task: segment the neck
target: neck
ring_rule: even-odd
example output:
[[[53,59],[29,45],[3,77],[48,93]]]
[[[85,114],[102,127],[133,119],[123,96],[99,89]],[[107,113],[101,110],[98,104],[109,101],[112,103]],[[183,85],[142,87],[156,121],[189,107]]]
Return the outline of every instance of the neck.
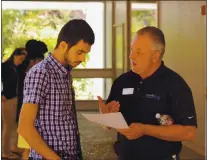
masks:
[[[17,67],[16,66],[14,62],[14,60],[10,59],[8,61],[13,67]]]
[[[30,61],[28,66],[26,70],[27,73],[30,69],[31,69],[33,65],[31,63],[31,61]]]
[[[142,79],[147,79],[145,78],[149,77],[154,73],[155,73],[160,66],[161,65],[161,61],[158,63],[157,63],[151,67],[151,69],[147,72],[139,74]]]
[[[54,50],[51,54],[53,57],[54,58],[61,64],[65,67],[67,67],[67,65],[64,59],[64,55],[63,57],[61,53],[60,54],[58,50]]]

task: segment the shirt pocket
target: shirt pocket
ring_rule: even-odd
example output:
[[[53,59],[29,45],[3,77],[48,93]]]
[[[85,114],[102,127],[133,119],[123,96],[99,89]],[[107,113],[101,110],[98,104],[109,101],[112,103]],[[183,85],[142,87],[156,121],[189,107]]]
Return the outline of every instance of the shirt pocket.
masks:
[[[129,110],[129,108],[131,108],[135,103],[136,98],[134,94],[130,94],[126,95],[122,95],[119,97],[120,107],[120,108],[122,111]]]
[[[169,107],[164,96],[162,95],[144,94],[146,95],[141,96],[141,106],[144,107],[143,111],[144,111],[150,116],[154,116],[158,113],[163,114],[169,114]]]

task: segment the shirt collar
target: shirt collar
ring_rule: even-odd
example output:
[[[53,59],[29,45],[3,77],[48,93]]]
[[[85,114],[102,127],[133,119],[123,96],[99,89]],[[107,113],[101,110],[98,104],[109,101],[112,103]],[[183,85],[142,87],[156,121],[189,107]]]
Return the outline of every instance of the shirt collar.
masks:
[[[152,75],[153,76],[163,74],[161,73],[165,72],[165,68],[166,68],[164,64],[164,61],[162,61],[160,66],[159,67]]]
[[[164,65],[164,61],[162,61],[161,64],[157,70],[150,76],[145,79],[146,80],[150,80],[155,78],[158,77],[166,72],[166,66]]]
[[[72,67],[68,66],[66,67],[64,66],[54,58],[51,54],[51,53],[47,56],[46,61],[48,61],[49,62],[52,67],[53,67],[55,71],[61,74],[66,75],[72,70]]]

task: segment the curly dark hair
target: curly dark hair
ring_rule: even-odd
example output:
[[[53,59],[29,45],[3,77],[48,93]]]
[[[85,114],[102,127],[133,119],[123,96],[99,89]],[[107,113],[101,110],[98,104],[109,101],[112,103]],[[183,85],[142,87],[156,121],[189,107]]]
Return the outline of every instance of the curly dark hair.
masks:
[[[27,59],[29,60],[33,60],[39,58],[40,58],[44,59],[44,55],[48,50],[47,46],[44,42],[35,40],[36,39],[32,39],[27,41],[25,46],[27,51]]]

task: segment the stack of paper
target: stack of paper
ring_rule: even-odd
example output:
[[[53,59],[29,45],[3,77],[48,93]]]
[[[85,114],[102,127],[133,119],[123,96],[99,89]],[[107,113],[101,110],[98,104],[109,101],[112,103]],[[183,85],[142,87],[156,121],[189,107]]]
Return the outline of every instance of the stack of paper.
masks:
[[[84,117],[90,121],[103,125],[109,127],[113,128],[118,129],[128,128],[128,126],[122,114],[120,113],[122,112],[115,112],[117,113],[112,113],[100,114],[96,113],[98,114],[93,114],[81,113]]]

